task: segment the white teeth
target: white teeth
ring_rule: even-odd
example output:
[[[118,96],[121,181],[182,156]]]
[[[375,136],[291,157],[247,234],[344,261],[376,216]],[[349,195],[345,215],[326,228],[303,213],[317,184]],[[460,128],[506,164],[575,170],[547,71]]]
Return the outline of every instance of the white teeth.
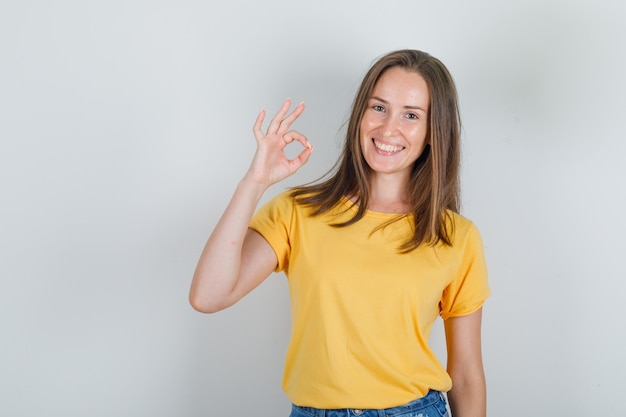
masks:
[[[383,144],[374,140],[375,147],[385,152],[394,153],[392,152],[397,152],[403,149],[403,147],[401,146],[395,146],[391,145]]]

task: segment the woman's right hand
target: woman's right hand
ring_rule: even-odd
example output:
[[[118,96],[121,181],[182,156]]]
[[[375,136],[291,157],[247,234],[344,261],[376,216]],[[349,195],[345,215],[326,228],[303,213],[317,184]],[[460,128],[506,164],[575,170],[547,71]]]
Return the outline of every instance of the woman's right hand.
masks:
[[[254,125],[254,132],[257,142],[257,149],[249,170],[242,181],[238,185],[228,206],[212,232],[199,259],[193,278],[189,296],[191,305],[197,310],[208,313],[218,311],[231,305],[253,289],[277,267],[276,255],[267,241],[257,232],[249,228],[250,221],[259,202],[266,188],[292,174],[308,161],[312,151],[312,147],[304,135],[290,129],[291,124],[304,112],[304,105],[300,104],[289,114],[290,100],[286,100],[271,122],[266,132],[261,131],[266,112],[261,111]],[[296,158],[289,160],[284,151],[286,146],[295,140],[305,148]]]
[[[257,149],[252,162],[245,178],[268,187],[291,175],[307,162],[312,152],[313,148],[305,136],[294,130],[289,130],[294,121],[304,112],[304,103],[299,104],[291,113],[287,114],[292,102],[287,98],[278,112],[271,121],[265,133],[262,129],[262,125],[265,118],[265,110],[261,110],[254,124],[253,130],[257,143]],[[304,148],[296,158],[289,160],[285,153],[286,146],[294,141],[299,142]]]

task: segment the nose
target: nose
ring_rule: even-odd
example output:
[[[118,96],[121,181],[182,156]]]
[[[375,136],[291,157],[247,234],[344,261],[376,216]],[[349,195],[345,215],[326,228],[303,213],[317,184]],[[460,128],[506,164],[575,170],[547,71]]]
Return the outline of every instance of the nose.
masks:
[[[397,118],[390,114],[383,120],[382,131],[382,132],[385,137],[389,137],[393,136],[397,133],[398,127],[398,122]]]

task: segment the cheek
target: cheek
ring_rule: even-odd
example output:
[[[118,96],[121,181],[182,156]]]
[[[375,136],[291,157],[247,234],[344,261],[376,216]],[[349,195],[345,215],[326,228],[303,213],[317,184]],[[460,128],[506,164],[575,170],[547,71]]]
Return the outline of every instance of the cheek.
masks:
[[[361,121],[359,128],[358,138],[362,145],[370,139],[373,134],[374,127],[371,119],[364,117]]]
[[[426,141],[427,129],[425,125],[421,125],[419,126],[415,126],[406,134],[411,137],[414,142],[419,143],[426,143]]]
[[[373,124],[371,119],[372,118],[365,115],[364,115],[360,123],[360,129],[361,133],[367,133],[371,128]]]

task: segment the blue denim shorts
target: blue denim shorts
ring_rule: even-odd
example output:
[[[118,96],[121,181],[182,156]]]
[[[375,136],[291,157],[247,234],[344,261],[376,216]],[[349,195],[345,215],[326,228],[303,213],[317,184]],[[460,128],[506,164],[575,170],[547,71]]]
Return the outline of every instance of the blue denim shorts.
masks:
[[[430,390],[427,395],[404,405],[396,407],[384,409],[321,409],[292,405],[292,411],[289,417],[449,417],[446,398],[442,392]]]

